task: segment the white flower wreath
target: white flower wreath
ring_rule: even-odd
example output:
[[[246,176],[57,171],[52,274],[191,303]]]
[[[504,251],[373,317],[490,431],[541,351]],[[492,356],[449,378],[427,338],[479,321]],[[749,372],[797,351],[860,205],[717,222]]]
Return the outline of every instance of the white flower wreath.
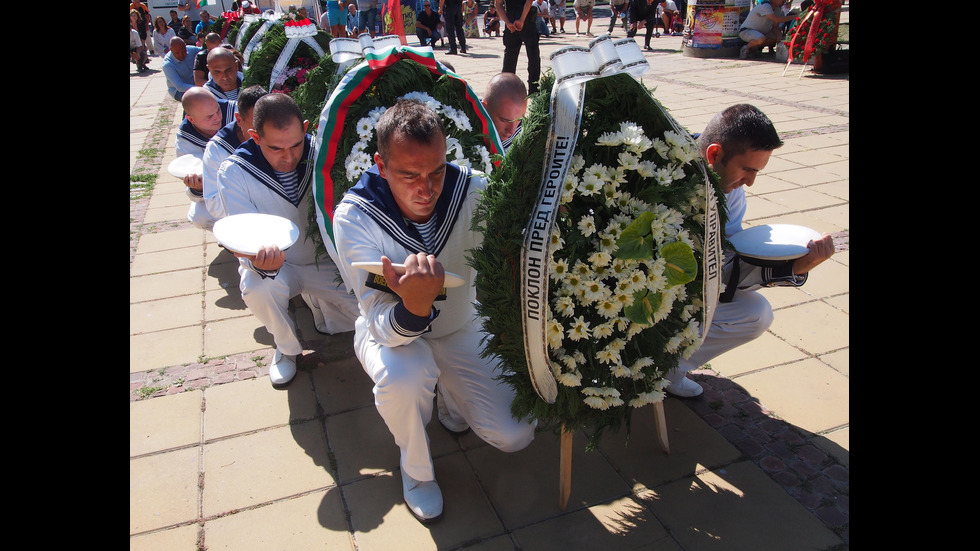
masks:
[[[596,354],[597,361],[608,366],[613,379],[627,377],[637,380],[647,377],[643,369],[654,364],[651,357],[639,357],[628,366],[623,363],[621,353],[633,337],[662,320],[671,312],[675,303],[686,299],[686,286],[672,284],[667,273],[667,262],[663,256],[655,259],[617,258],[615,254],[624,232],[634,223],[649,224],[651,241],[660,249],[672,246],[689,250],[699,246],[682,226],[687,215],[697,212],[694,205],[703,201],[703,194],[683,212],[661,204],[651,205],[620,188],[620,184],[628,181],[628,171],[634,171],[644,178],[655,178],[663,187],[685,177],[684,166],[696,159],[698,154],[694,143],[671,131],[665,132],[664,138],[649,139],[635,122],[622,122],[618,132],[607,132],[598,137],[596,146],[619,147],[619,166],[611,167],[596,164],[586,167],[584,158],[576,153],[564,182],[560,202],[568,205],[576,194],[601,197],[612,213],[603,227],[598,227],[594,216],[588,215],[577,220],[576,229],[591,242],[593,249],[586,262],[577,259],[572,266],[562,255],[563,239],[557,227],[552,231],[551,242],[550,276],[557,287],[549,312],[547,329],[548,341],[557,370],[554,374],[558,383],[568,387],[581,387],[583,375],[579,368],[588,360],[568,342],[591,338],[606,343]],[[681,317],[688,325],[668,339],[666,349],[688,358],[699,345],[699,320],[694,314],[701,309],[701,301],[695,300],[684,307]],[[624,404],[617,389],[606,386],[588,386],[581,389],[584,403],[593,409],[604,410]],[[652,324],[639,321],[644,315],[626,315],[636,297],[645,294],[661,297],[660,302],[647,318]],[[650,391],[640,393],[627,405],[635,408],[662,400],[667,379],[657,379]],[[658,166],[649,160],[641,160],[641,154],[651,148],[670,161],[666,166]]]
[[[367,151],[370,143],[374,138],[378,121],[387,108],[380,105],[356,122],[355,128],[359,138],[346,158],[344,163],[347,179],[352,182],[356,182],[364,172],[374,165],[373,155]],[[398,99],[412,99],[420,101],[439,114],[447,133],[450,134],[449,124],[461,131],[470,132],[474,129],[469,119],[463,111],[441,103],[427,93],[415,91],[405,94]],[[493,168],[489,152],[486,147],[479,145],[472,148],[468,156],[458,139],[447,136],[447,159],[460,166],[465,166],[489,174]]]

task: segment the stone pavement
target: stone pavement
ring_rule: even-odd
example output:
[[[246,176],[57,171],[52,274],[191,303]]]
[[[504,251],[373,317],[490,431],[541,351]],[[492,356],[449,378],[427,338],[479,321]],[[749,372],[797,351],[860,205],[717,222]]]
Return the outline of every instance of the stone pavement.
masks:
[[[682,126],[696,132],[723,106],[748,101],[769,114],[785,142],[749,191],[748,224],[794,223],[835,234],[838,253],[812,272],[805,287],[762,290],[776,311],[774,324],[760,339],[716,359],[693,375],[707,390],[701,400],[665,399],[671,453],[661,453],[652,438],[652,414],[637,412],[628,446],[621,435],[608,434],[596,451],[584,452],[585,434],[576,434],[571,497],[565,512],[558,509],[558,438],[543,431],[525,451],[504,455],[469,433],[456,440],[433,421],[428,430],[446,506],[443,520],[423,527],[408,512],[401,497],[397,448],[373,405],[370,381],[353,356],[350,334],[325,336],[315,332],[309,310],[297,299],[293,309],[306,350],[296,379],[286,390],[273,390],[266,377],[273,348],[271,335],[251,316],[241,299],[234,259],[217,246],[212,235],[188,224],[183,184],[167,173],[182,109],[168,96],[158,57],[150,58],[151,73],[131,75],[131,174],[156,176],[152,192],[144,195],[131,182],[130,391],[130,550],[254,550],[289,549],[535,551],[606,548],[712,550],[745,549],[847,549],[849,542],[849,76],[822,75],[777,63],[770,56],[749,60],[698,58],[682,55],[679,37],[659,37],[646,55],[652,67],[642,80]],[[479,94],[502,65],[501,38],[469,40],[469,55],[446,56],[447,48],[436,49],[436,58],[449,61]],[[574,16],[566,21],[568,33],[541,40],[543,66],[551,52],[566,45],[587,45],[589,37],[574,35]],[[603,32],[609,22],[600,5],[592,32]],[[527,79],[524,53],[516,74]]]

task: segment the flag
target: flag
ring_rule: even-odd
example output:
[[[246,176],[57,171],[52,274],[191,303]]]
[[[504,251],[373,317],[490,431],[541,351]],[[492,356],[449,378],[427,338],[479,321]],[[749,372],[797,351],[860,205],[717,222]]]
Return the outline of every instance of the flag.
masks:
[[[215,4],[214,0],[197,0],[197,8],[199,9],[206,6],[211,6],[215,5]]]
[[[402,0],[387,0],[382,6],[382,30],[383,34],[393,34],[398,35],[403,46],[407,44],[402,15]]]

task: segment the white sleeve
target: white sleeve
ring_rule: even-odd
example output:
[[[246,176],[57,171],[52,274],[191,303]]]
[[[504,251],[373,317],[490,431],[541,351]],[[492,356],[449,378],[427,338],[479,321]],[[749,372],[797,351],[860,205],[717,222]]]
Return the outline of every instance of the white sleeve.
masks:
[[[372,336],[381,346],[392,347],[408,344],[423,334],[431,319],[427,322],[405,311],[399,295],[367,286],[368,277],[375,277],[368,272],[351,266],[351,262],[366,261],[379,261],[384,252],[382,240],[384,236],[373,220],[355,207],[343,203],[338,206],[333,219],[334,237],[338,254],[334,260],[347,287],[353,290]],[[389,256],[397,264],[404,259]]]
[[[223,161],[228,157],[227,151],[215,142],[211,140],[205,148],[203,159],[203,197],[208,211],[214,219],[220,219],[227,215],[220,196],[218,192],[217,177],[218,168]]]
[[[248,180],[250,176],[239,166],[226,158],[218,167],[216,178],[218,200],[223,204],[224,216],[247,213],[255,213],[260,211],[251,199],[248,187]]]

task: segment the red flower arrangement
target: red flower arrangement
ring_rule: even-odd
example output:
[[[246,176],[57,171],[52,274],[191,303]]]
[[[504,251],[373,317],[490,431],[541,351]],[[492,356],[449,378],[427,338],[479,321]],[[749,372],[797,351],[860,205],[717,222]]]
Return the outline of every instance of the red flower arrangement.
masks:
[[[790,27],[789,36],[784,42],[792,59],[806,63],[811,55],[825,54],[836,41],[838,14],[842,4],[841,0],[816,0],[810,8],[800,14]]]

